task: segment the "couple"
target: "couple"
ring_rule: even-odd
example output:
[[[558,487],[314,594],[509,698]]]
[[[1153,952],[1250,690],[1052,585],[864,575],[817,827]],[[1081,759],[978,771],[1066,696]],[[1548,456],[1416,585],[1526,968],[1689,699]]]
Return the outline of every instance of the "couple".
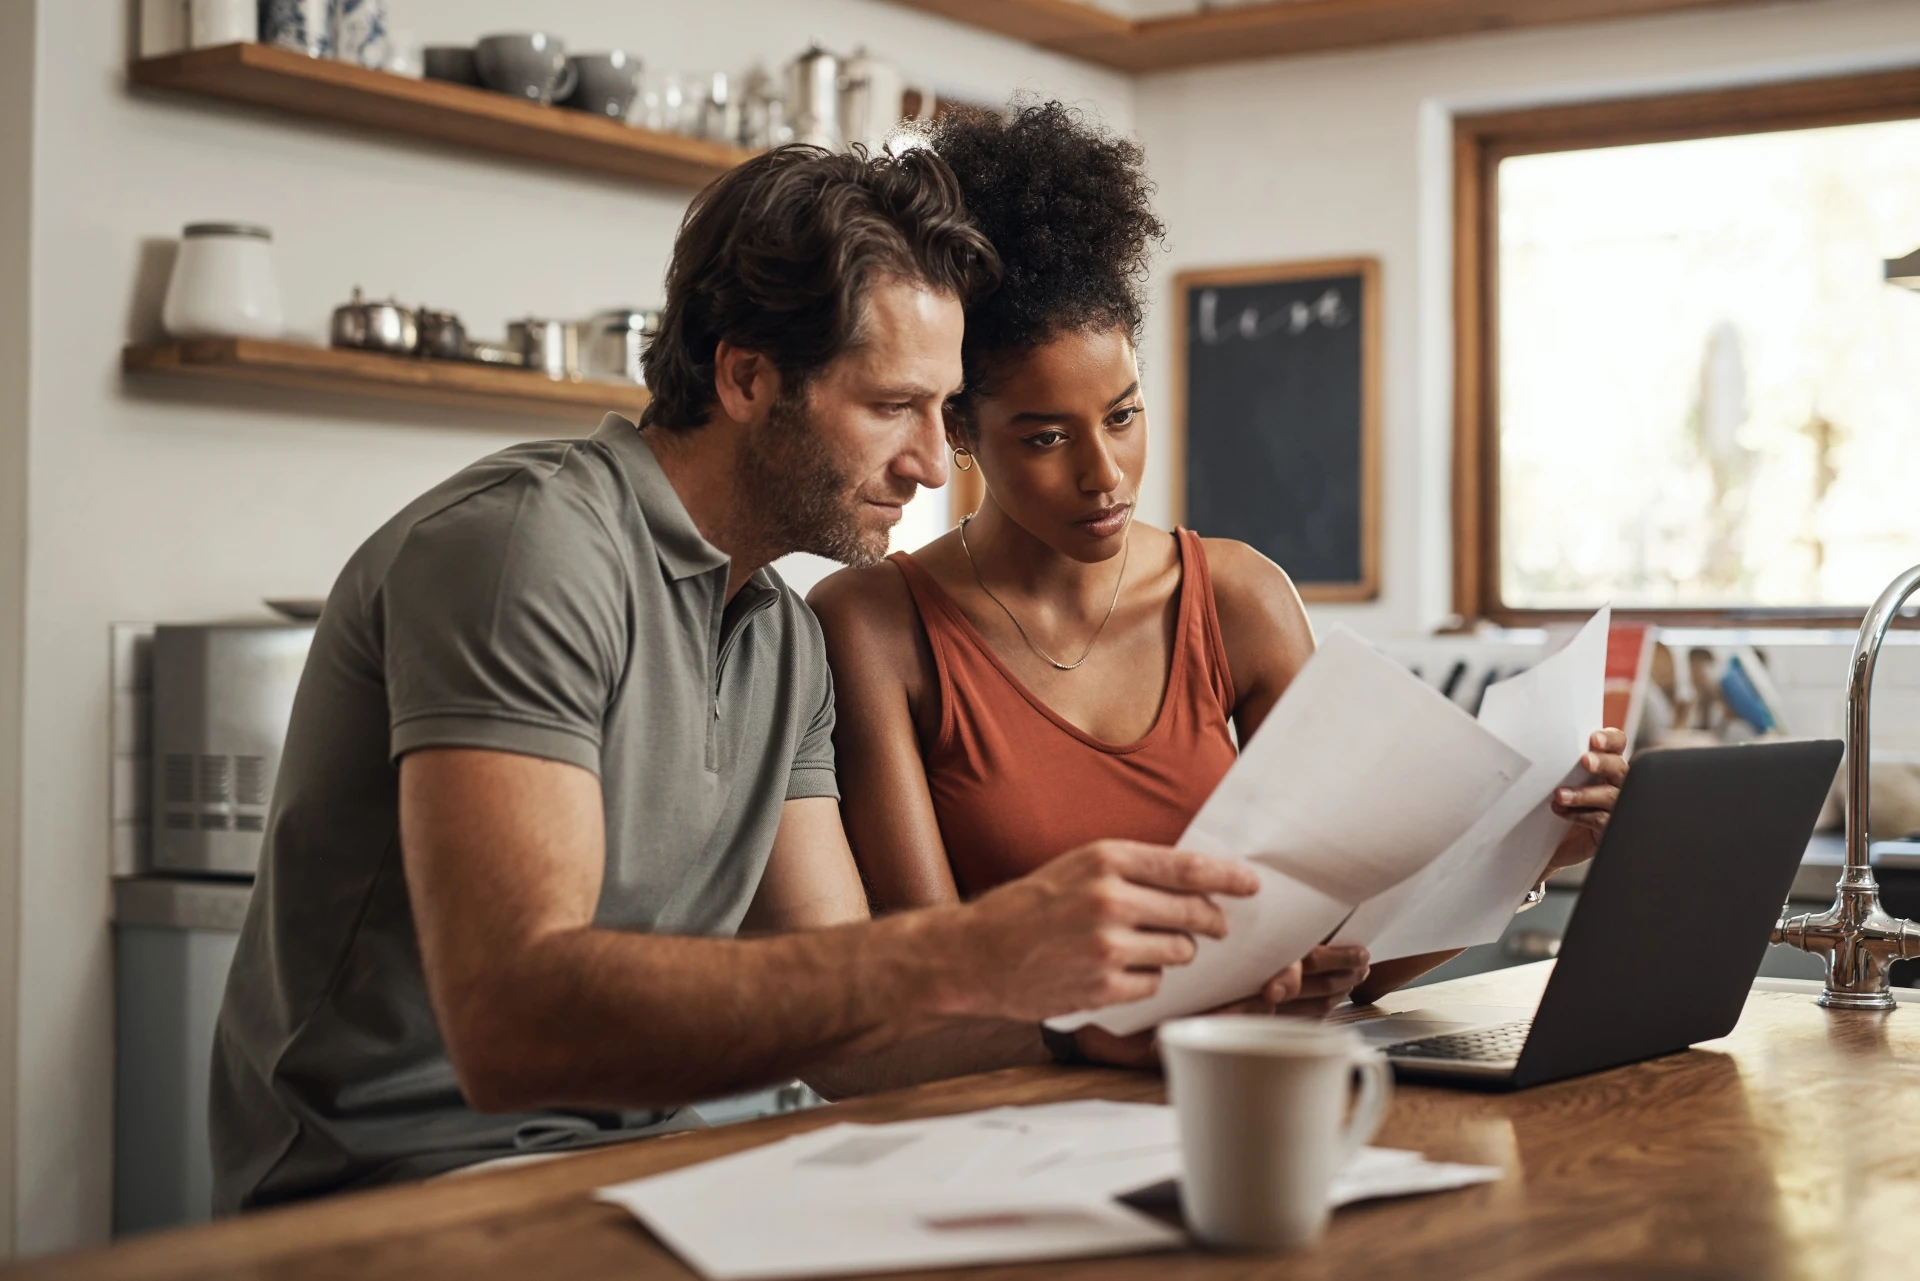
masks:
[[[228,1211],[431,1174],[496,1157],[585,1146],[674,1129],[679,1105],[801,1076],[833,1096],[1056,1056],[1146,1065],[1152,1041],[1084,1031],[1043,1044],[1041,1019],[1143,996],[1225,923],[1213,899],[1255,890],[1244,866],[1167,849],[1312,650],[1311,632],[1286,576],[1244,546],[1153,530],[1132,520],[1147,444],[1134,355],[1153,220],[1139,153],[1052,103],[1001,117],[955,116],[898,159],[781,148],[728,173],[695,199],[673,248],[663,328],[645,357],[652,400],[641,429],[612,416],[591,439],[519,446],[475,464],[412,503],[355,552],[330,595],[297,696],[256,886],[217,1027],[211,1105],[217,1209]],[[1435,957],[1366,972],[1364,955],[1323,949],[1249,995],[1244,1008],[1306,1012],[1403,981]],[[980,468],[989,493],[975,519],[911,557],[879,563],[902,503],[943,480],[954,465]],[[1595,781],[1558,799],[1575,824],[1555,861],[1589,855],[1625,766],[1606,731],[1586,759]],[[855,565],[815,590],[818,618],[765,566],[796,549]]]

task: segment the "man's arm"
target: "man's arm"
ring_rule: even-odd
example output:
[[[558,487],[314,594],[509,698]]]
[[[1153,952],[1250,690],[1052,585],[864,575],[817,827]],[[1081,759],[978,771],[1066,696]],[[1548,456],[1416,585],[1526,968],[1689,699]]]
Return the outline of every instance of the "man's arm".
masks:
[[[1253,893],[1254,877],[1233,863],[1125,842],[1098,842],[971,904],[755,939],[723,940],[642,935],[593,927],[605,859],[599,780],[578,767],[516,754],[451,748],[412,751],[401,762],[401,833],[405,873],[431,999],[454,1070],[471,1105],[492,1112],[554,1105],[661,1106],[763,1086],[830,1058],[855,1059],[962,1018],[1030,1022],[1092,1005],[1138,999],[1157,989],[1160,968],[1191,960],[1194,934],[1222,935],[1225,920],[1206,895]]]

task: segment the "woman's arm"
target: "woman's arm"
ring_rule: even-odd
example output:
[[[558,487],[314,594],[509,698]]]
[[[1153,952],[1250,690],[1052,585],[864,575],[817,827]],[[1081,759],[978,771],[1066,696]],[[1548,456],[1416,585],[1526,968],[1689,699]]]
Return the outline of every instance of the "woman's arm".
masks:
[[[921,729],[939,724],[938,685],[932,655],[903,577],[894,565],[885,564],[837,572],[816,586],[808,599],[822,626],[836,686],[835,754],[846,833],[875,913],[959,902],[959,897],[938,825],[922,758]]]
[[[1233,720],[1240,744],[1247,743],[1316,649],[1313,633],[1297,591],[1285,572],[1250,546],[1232,539],[1203,539],[1214,590],[1215,605],[1234,692]]]

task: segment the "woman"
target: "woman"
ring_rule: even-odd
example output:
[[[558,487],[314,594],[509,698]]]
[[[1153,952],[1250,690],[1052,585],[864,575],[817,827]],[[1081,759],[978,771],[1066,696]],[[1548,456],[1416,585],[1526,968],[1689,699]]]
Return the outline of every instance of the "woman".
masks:
[[[1172,844],[1314,650],[1313,634],[1287,574],[1243,543],[1157,529],[1134,519],[1149,437],[1136,359],[1150,244],[1162,238],[1138,146],[1094,130],[1073,110],[1051,102],[1000,115],[951,114],[928,140],[957,173],[971,212],[1004,257],[1005,283],[968,316],[963,350],[966,390],[947,408],[954,467],[978,470],[987,490],[977,513],[916,553],[829,577],[810,598],[825,630],[839,698],[836,745],[846,827],[877,911],[971,898],[1089,839],[1112,836]],[[1321,948],[1252,1001],[1258,1009],[1286,999],[1315,1014],[1349,991],[1370,999],[1446,959],[1444,955],[1391,961],[1369,973],[1364,949]],[[1602,730],[1585,760],[1595,784],[1559,793],[1554,806],[1575,824],[1554,863],[1589,857],[1624,776],[1621,735]],[[1150,1056],[1145,1039],[1094,1047],[1107,1059]]]

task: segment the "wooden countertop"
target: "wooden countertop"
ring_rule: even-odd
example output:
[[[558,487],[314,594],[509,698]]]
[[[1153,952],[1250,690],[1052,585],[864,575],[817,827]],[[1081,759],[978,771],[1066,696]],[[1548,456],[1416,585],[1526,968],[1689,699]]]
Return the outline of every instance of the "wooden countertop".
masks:
[[[1340,1210],[1325,1241],[1311,1252],[1283,1258],[1187,1252],[938,1274],[981,1281],[999,1277],[1140,1278],[1566,1278],[1909,1277],[1920,1252],[1920,1006],[1881,1015],[1827,1013],[1801,993],[1755,991],[1733,1035],[1680,1055],[1514,1094],[1488,1095],[1402,1085],[1378,1141],[1440,1158],[1501,1166],[1497,1184]],[[988,1074],[727,1128],[641,1141],[539,1165],[347,1196],[34,1262],[8,1274],[36,1278],[162,1278],[217,1275],[380,1278],[617,1277],[639,1281],[692,1275],[625,1214],[587,1199],[592,1188],[734,1151],[838,1120],[877,1121],[1071,1097],[1160,1100],[1159,1077],[1088,1069],[1028,1068]],[[1447,1002],[1526,1004],[1538,996],[1550,962],[1396,994],[1388,1008]]]

